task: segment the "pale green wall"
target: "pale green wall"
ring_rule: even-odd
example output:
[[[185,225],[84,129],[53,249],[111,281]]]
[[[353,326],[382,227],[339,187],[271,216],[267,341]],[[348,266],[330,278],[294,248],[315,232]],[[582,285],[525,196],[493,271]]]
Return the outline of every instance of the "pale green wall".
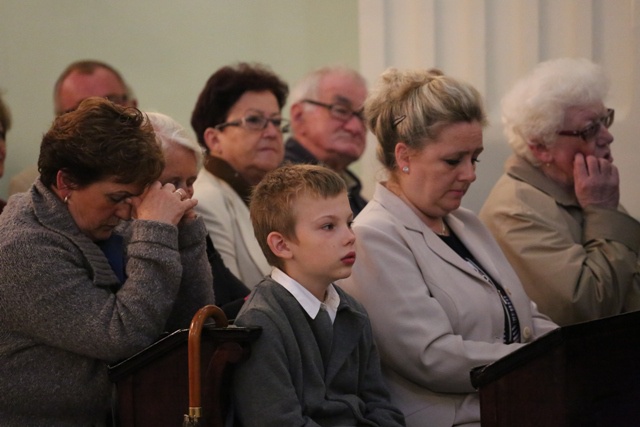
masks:
[[[358,68],[358,0],[26,0],[0,0],[0,90],[13,115],[14,123],[7,137],[8,153],[4,175],[0,180],[0,198],[6,198],[9,178],[37,160],[41,137],[53,119],[52,90],[56,78],[68,63],[79,59],[90,58],[106,61],[117,68],[134,89],[142,109],[160,111],[170,115],[189,128],[189,117],[197,96],[209,76],[219,67],[236,61],[257,61],[265,63],[292,85],[306,72],[323,64],[336,63]]]

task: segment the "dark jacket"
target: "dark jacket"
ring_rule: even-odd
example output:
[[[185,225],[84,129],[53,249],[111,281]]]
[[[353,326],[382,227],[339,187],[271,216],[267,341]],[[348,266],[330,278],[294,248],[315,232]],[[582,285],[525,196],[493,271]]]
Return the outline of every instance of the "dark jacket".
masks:
[[[362,185],[357,176],[347,169],[344,172],[344,177],[348,187],[348,195],[350,204],[354,217],[358,215],[362,209],[366,206],[367,200],[361,196]],[[320,162],[307,150],[297,141],[291,137],[286,141],[285,148],[285,154],[284,161],[299,164],[320,164]]]

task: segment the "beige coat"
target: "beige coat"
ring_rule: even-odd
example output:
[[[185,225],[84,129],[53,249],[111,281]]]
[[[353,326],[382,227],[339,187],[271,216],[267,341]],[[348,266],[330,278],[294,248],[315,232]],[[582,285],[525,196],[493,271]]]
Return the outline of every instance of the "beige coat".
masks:
[[[248,208],[239,195],[224,181],[202,168],[194,185],[194,197],[198,199],[198,204],[194,210],[203,218],[208,232],[216,248],[220,253],[226,267],[248,287],[252,289],[261,281],[264,276],[270,273],[271,269],[255,237]]]
[[[528,294],[537,304],[540,310],[560,325],[565,325],[605,317],[640,308],[640,271],[638,261],[638,250],[640,246],[640,223],[621,210],[594,208],[581,209],[573,193],[568,193],[524,159],[514,156],[507,161],[505,174],[500,178],[487,199],[479,216],[491,231],[519,276]]]
[[[373,199],[355,220],[357,260],[351,277],[341,282],[341,286],[363,303],[369,314],[380,353],[384,372],[394,403],[404,412],[408,426],[440,427],[465,424],[479,425],[480,413],[478,396],[471,384],[469,372],[472,368],[490,363],[520,348],[523,344],[503,344],[504,315],[497,289],[472,268],[415,215],[405,203],[379,183]],[[518,314],[523,342],[529,342],[557,326],[539,314],[526,295],[516,275],[489,232],[472,212],[461,208],[446,217],[447,223],[489,275],[503,286],[508,293]]]

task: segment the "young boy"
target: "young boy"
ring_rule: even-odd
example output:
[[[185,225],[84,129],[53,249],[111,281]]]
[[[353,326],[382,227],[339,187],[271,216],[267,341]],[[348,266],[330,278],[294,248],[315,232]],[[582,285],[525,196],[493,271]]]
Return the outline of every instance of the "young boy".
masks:
[[[355,237],[351,229],[352,215],[344,182],[340,176],[324,167],[308,165],[286,165],[268,174],[255,189],[251,199],[250,212],[256,236],[268,261],[274,267],[270,277],[266,277],[252,292],[234,322],[238,325],[262,326],[262,335],[253,346],[251,357],[237,367],[234,377],[233,394],[236,414],[244,427],[261,426],[404,426],[403,414],[391,404],[381,375],[378,354],[374,345],[369,320],[363,307],[332,282],[350,276],[355,257],[354,247]]]

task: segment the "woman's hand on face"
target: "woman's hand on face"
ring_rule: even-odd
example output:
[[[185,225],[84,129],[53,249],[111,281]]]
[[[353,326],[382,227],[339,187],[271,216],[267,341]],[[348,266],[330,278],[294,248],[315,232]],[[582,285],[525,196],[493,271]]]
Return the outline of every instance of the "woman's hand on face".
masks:
[[[135,213],[134,217],[138,219],[147,220],[152,220],[177,225],[183,217],[195,217],[195,213],[193,209],[197,204],[197,200],[189,198],[184,190],[176,190],[175,186],[170,183],[163,185],[159,182],[155,182],[149,186],[145,192],[139,197],[134,197],[130,199]]]
[[[619,202],[619,176],[617,167],[608,160],[603,158],[598,158],[592,155],[585,156],[579,152],[574,159],[574,187],[576,196],[581,207],[593,206],[617,209]]]
[[[193,208],[188,210],[183,214],[182,221],[187,220],[189,220],[197,218],[197,215],[194,209]],[[195,201],[197,206],[197,199],[190,199]]]

